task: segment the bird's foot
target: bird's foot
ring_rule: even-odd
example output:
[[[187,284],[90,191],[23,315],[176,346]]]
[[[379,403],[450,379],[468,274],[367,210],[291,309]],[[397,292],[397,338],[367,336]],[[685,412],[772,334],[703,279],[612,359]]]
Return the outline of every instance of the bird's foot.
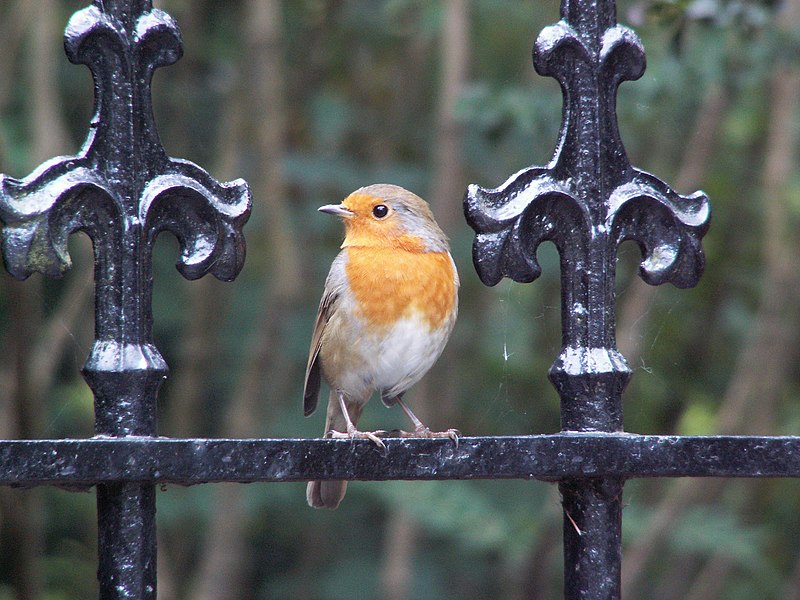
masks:
[[[453,440],[457,449],[461,432],[454,428],[439,432],[433,432],[425,425],[420,420],[403,401],[401,397],[397,397],[397,402],[401,408],[412,422],[415,428],[413,433],[403,431],[399,431],[398,436],[411,438],[415,437],[430,438],[448,438]]]
[[[383,450],[386,451],[386,446],[379,436],[386,436],[387,432],[382,430],[368,432],[360,431],[354,427],[351,429],[349,427],[347,432],[341,432],[334,430],[330,430],[328,433],[328,437],[335,439],[368,439],[370,440]]]
[[[422,426],[415,428],[414,432],[409,432],[401,430],[396,432],[399,437],[408,438],[448,438],[452,440],[457,448],[461,434],[459,430],[452,428],[438,432],[431,431],[427,426],[422,425]]]

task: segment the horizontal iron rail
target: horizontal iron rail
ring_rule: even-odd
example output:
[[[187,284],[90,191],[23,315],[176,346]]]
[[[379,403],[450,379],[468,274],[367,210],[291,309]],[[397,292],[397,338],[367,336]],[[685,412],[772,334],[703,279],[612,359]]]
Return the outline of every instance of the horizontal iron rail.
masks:
[[[74,439],[0,440],[0,485],[23,486],[52,485],[82,487],[111,482],[172,483],[186,485],[214,482],[285,482],[315,479],[384,480],[487,479],[533,479],[552,480],[593,478],[692,477],[800,477],[800,437],[708,436],[659,436],[655,435],[566,433],[545,435],[460,438],[457,448],[451,440],[387,438],[385,453],[368,440],[290,439],[183,439],[138,437]]]

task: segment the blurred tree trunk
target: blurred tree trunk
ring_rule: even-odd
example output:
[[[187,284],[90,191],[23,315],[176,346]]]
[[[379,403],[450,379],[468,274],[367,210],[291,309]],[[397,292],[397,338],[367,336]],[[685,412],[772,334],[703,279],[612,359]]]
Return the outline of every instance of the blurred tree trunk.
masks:
[[[797,355],[792,350],[800,330],[798,319],[800,283],[800,250],[795,239],[789,188],[797,160],[799,135],[797,128],[786,125],[795,122],[800,108],[800,69],[794,63],[778,61],[772,75],[771,89],[771,111],[762,184],[765,213],[765,232],[764,241],[766,274],[753,342],[746,348],[729,393],[730,399],[720,415],[720,427],[732,429],[740,424],[741,414],[751,426],[753,435],[774,435],[778,420],[781,399]],[[726,587],[719,582],[727,581],[736,564],[723,552],[710,556],[690,588],[687,600],[711,600],[721,597]],[[764,482],[729,482],[740,490],[736,496],[742,499],[739,510],[742,518],[748,520],[755,514],[762,514],[759,508],[764,496]],[[800,26],[800,0],[787,0],[779,14],[780,27],[788,33]]]
[[[15,58],[21,54],[20,49],[29,24],[33,21],[36,8],[36,3],[26,0],[16,0],[0,12],[0,39],[3,45],[3,51],[0,57],[0,111],[5,113],[15,85],[14,70],[17,62]],[[4,129],[0,127],[0,164],[7,163],[5,158],[9,153],[9,148]]]
[[[379,597],[389,600],[405,600],[412,597],[411,593],[413,577],[413,557],[420,533],[420,528],[415,518],[401,508],[395,508],[389,516],[384,537],[383,566],[380,574],[379,589]]]
[[[5,346],[14,360],[7,402],[2,404],[4,433],[12,438],[35,438],[42,436],[46,394],[52,381],[52,372],[60,358],[64,345],[64,335],[54,340],[44,338],[53,328],[46,328],[42,308],[42,278],[36,275],[25,282],[6,280],[11,326]],[[30,117],[32,128],[32,144],[29,161],[34,165],[68,150],[69,144],[59,107],[54,66],[59,58],[60,46],[53,41],[60,38],[59,12],[54,0],[30,0],[17,6],[32,27],[29,31],[31,50],[26,72],[30,78]],[[33,600],[43,598],[44,588],[41,560],[44,550],[44,509],[41,490],[12,490],[0,489],[5,560],[9,567],[14,596],[18,599]],[[19,40],[21,21],[11,20],[9,24],[12,39]],[[69,318],[74,323],[75,312],[65,316],[63,301],[54,318]],[[11,82],[10,66],[4,63],[5,81]],[[3,102],[7,100],[8,89],[3,89]],[[40,373],[37,368],[50,369]],[[71,311],[74,305],[65,307]]]
[[[25,283],[6,278],[11,326],[4,348],[8,349],[13,361],[13,369],[9,401],[4,406],[3,422],[6,435],[11,439],[33,438],[39,436],[39,428],[34,425],[40,418],[43,407],[42,399],[34,396],[28,370],[26,366],[32,351],[32,342],[42,321],[40,298],[37,293],[41,288],[40,276],[36,276]],[[9,566],[14,597],[18,600],[36,600],[43,598],[44,584],[41,574],[41,557],[43,553],[43,510],[41,490],[35,489],[21,491],[3,487],[0,491],[0,507],[2,511],[3,537],[3,563]]]
[[[176,437],[200,436],[201,415],[205,414],[204,402],[208,401],[208,392],[213,374],[220,364],[221,349],[218,339],[228,297],[226,287],[217,283],[211,275],[195,281],[178,281],[176,285],[183,285],[187,300],[187,322],[178,350],[178,356],[169,381],[169,405],[159,425],[159,430]],[[237,177],[236,167],[241,155],[241,116],[243,112],[243,99],[239,87],[234,82],[226,92],[219,127],[217,157],[212,173],[224,181]],[[187,97],[194,96],[197,83],[193,80],[203,59],[196,54],[204,43],[205,25],[203,18],[204,12],[191,4],[178,0],[172,9],[180,24],[186,52],[182,62],[187,62],[184,68],[176,69],[177,78],[171,83]],[[197,118],[195,110],[176,110],[175,118],[168,120],[170,145],[183,157],[190,151],[193,142],[189,133],[193,128],[193,120]]]
[[[440,46],[441,62],[441,77],[437,111],[436,140],[434,151],[433,185],[431,191],[430,202],[439,224],[446,233],[452,233],[464,225],[462,204],[465,188],[462,159],[463,129],[457,114],[457,105],[467,80],[470,62],[469,47],[469,6],[467,0],[447,0],[445,7]]]
[[[701,186],[716,146],[717,137],[728,108],[730,92],[723,84],[713,84],[708,90],[694,126],[694,131],[684,154],[682,163],[678,173],[675,188],[682,193],[692,192]],[[657,293],[657,286],[648,285],[638,277],[633,277],[620,305],[617,333],[618,346],[632,368],[636,368],[642,357],[642,344],[645,338],[644,332],[650,321],[648,316]]]
[[[759,308],[754,320],[750,337],[740,354],[735,371],[717,416],[717,433],[770,434],[775,426],[778,407],[790,370],[793,354],[786,350],[792,347],[798,333],[797,294],[800,289],[800,254],[791,236],[791,211],[788,201],[788,190],[798,144],[797,129],[786,125],[794,122],[800,103],[800,69],[779,61],[775,66],[771,83],[771,112],[761,184],[764,220],[763,245],[764,277]],[[713,501],[730,482],[722,479],[700,480],[687,479],[676,483],[653,511],[648,525],[627,550],[623,570],[623,587],[627,595],[636,596],[647,565],[654,554],[658,552],[675,519],[692,503]],[[718,576],[722,569],[721,561],[713,557],[707,562],[707,570],[699,574],[693,594],[701,593],[703,582]],[[785,5],[778,22],[796,27],[800,20],[800,0],[793,0]],[[703,598],[714,598],[704,593]]]
[[[462,222],[462,200],[465,189],[462,162],[462,128],[457,118],[456,107],[467,78],[469,65],[469,8],[466,0],[448,0],[445,5],[440,42],[441,76],[438,101],[435,148],[434,153],[433,183],[429,200],[438,222],[446,233],[455,231]],[[378,593],[389,600],[405,600],[411,597],[414,555],[420,535],[418,522],[399,506],[389,514],[383,554],[384,558]],[[457,378],[456,367],[452,359],[454,353],[446,351],[430,372],[418,385],[413,397],[420,399],[414,406],[415,412],[425,424],[435,429],[444,429],[453,426],[456,418]]]
[[[554,564],[561,568],[562,544],[561,546],[563,512],[557,486],[551,486],[548,490],[548,500],[544,503],[545,510],[536,516],[541,523],[535,543],[531,546],[530,550],[510,577],[511,590],[508,596],[511,600],[548,600],[554,596],[555,590],[554,584],[558,579]]]
[[[783,597],[787,600],[800,600],[800,557],[798,557],[794,565],[794,569],[785,585],[783,589]]]
[[[244,79],[251,87],[246,95],[252,102],[246,111],[255,121],[246,125],[254,133],[258,171],[250,180],[255,205],[262,204],[254,209],[267,216],[262,224],[267,230],[262,234],[250,232],[250,254],[261,257],[261,278],[265,283],[265,296],[261,303],[263,315],[245,358],[239,382],[232,395],[222,434],[231,437],[254,436],[262,432],[263,401],[268,390],[270,398],[285,398],[292,370],[287,366],[287,357],[280,350],[288,315],[302,289],[301,255],[288,214],[287,185],[282,166],[284,152],[286,124],[282,59],[281,4],[278,0],[250,0],[246,12],[245,42],[252,70]],[[242,586],[247,572],[249,533],[248,518],[243,496],[245,487],[235,484],[215,485],[214,513],[199,562],[199,570],[187,597],[193,600],[240,600],[245,592]]]
[[[160,434],[183,438],[201,436],[201,418],[205,413],[204,403],[208,401],[213,373],[222,365],[219,335],[225,312],[222,307],[228,306],[228,295],[209,275],[190,283],[187,290],[187,310],[189,317],[178,350],[177,364],[169,384],[170,400],[163,422],[159,427]]]

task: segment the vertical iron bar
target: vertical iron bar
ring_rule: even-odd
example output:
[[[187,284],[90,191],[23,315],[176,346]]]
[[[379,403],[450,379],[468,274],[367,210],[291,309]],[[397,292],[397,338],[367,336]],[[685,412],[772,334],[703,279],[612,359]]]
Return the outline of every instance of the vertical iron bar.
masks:
[[[141,599],[152,600],[156,599],[156,499],[154,485],[131,483],[97,484],[98,546],[98,578],[100,585],[100,599],[105,600]],[[127,350],[139,355],[138,348],[130,346],[120,352],[115,343],[103,343],[96,346],[83,370],[84,377],[94,392],[96,417],[95,432],[99,436],[122,437],[133,435],[154,437],[156,433],[155,407],[158,389],[167,372],[165,364],[146,360],[141,365],[134,365],[124,354]],[[143,356],[137,355],[133,360],[140,360]],[[102,277],[98,277],[98,289]]]
[[[709,223],[708,199],[700,192],[688,197],[679,196],[660,180],[631,166],[619,134],[616,117],[616,93],[620,82],[640,78],[645,66],[644,49],[633,31],[616,23],[616,9],[614,0],[562,0],[560,22],[544,29],[535,43],[533,58],[536,71],[559,80],[563,95],[563,122],[555,155],[547,167],[529,167],[512,176],[501,186],[492,190],[470,185],[465,198],[465,215],[476,233],[472,258],[483,282],[494,286],[504,275],[521,282],[530,282],[542,273],[535,254],[540,242],[554,241],[561,258],[562,317],[562,349],[548,373],[561,398],[561,430],[569,432],[618,432],[623,430],[622,393],[632,373],[616,347],[615,335],[615,267],[617,246],[626,239],[637,240],[643,255],[639,274],[651,285],[669,281],[684,288],[697,282],[704,264],[700,241]],[[560,482],[564,516],[565,598],[617,599],[620,595],[622,481],[617,479],[573,479]]]
[[[109,437],[156,436],[156,398],[168,369],[153,341],[151,248],[159,231],[169,230],[178,238],[182,251],[176,267],[190,280],[210,272],[223,281],[233,279],[243,266],[245,247],[241,230],[250,213],[250,196],[244,180],[220,184],[192,162],[169,158],[159,140],[153,117],[150,89],[154,69],[174,63],[183,54],[179,29],[169,15],[152,7],[151,0],[95,0],[94,4],[72,15],[65,32],[65,49],[71,62],[89,66],[94,80],[95,110],[87,139],[78,155],[51,159],[22,181],[0,175],[0,217],[4,221],[3,252],[7,270],[20,279],[36,271],[57,277],[71,266],[66,240],[73,231],[84,230],[93,241],[95,266],[95,340],[82,372],[95,397],[95,434]],[[155,486],[122,482],[97,485],[99,577],[101,600],[153,600],[156,596]]]
[[[570,599],[620,598],[621,558],[621,500],[624,482],[614,479],[563,480],[559,485],[564,513],[563,533],[564,537],[564,597]]]
[[[156,599],[156,533],[155,516],[156,502],[154,486],[129,483],[114,483],[97,485],[98,531],[98,566],[99,596],[101,600],[120,599]]]
[[[614,296],[615,250],[604,235],[587,230],[577,246],[572,240],[559,245],[561,260],[563,349],[548,373],[561,398],[561,423],[563,431],[621,431],[623,427],[622,394],[631,374],[624,358],[616,349]],[[564,0],[561,10],[562,22],[570,24],[590,59],[573,62],[570,78],[562,80],[575,92],[565,95],[565,136],[574,136],[563,144],[560,159],[567,177],[576,176],[582,180],[574,189],[589,214],[590,229],[605,221],[604,199],[628,174],[629,165],[622,161],[605,159],[601,149],[605,145],[618,148],[624,153],[614,120],[605,119],[615,98],[603,93],[599,58],[603,34],[616,22],[614,2]],[[621,595],[621,514],[623,481],[599,479],[595,480],[564,480],[559,485],[563,510],[564,598],[568,600],[587,599],[619,599]]]

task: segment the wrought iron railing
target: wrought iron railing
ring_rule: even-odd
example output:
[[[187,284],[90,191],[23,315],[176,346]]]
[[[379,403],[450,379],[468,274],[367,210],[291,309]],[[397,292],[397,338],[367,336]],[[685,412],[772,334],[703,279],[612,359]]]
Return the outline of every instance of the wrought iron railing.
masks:
[[[0,441],[0,484],[14,486],[56,485],[97,486],[100,598],[156,598],[155,489],[161,483],[292,481],[327,479],[541,479],[559,482],[564,512],[566,598],[619,598],[620,590],[622,492],[626,479],[645,477],[800,477],[800,437],[643,436],[623,432],[621,395],[631,373],[615,344],[615,266],[617,246],[633,239],[642,249],[641,276],[650,284],[695,285],[704,265],[700,241],[709,224],[709,202],[703,193],[682,197],[656,178],[630,166],[617,127],[615,105],[618,84],[641,76],[646,60],[636,33],[618,24],[612,0],[563,0],[560,21],[542,31],[533,50],[536,71],[558,79],[564,94],[563,124],[556,153],[550,165],[522,170],[494,191],[470,185],[465,198],[466,219],[476,233],[473,256],[480,278],[491,286],[504,277],[528,283],[541,273],[534,254],[541,241],[554,241],[561,258],[563,347],[549,374],[561,397],[562,432],[551,435],[462,438],[457,446],[446,440],[387,438],[385,454],[367,440],[297,439],[167,439],[156,437],[156,395],[168,369],[152,341],[151,245],[159,230],[171,230],[181,242],[180,272],[190,280],[211,273],[220,279],[234,279],[245,259],[242,229],[251,208],[246,182],[218,183],[195,164],[167,157],[155,131],[149,85],[154,69],[175,62],[181,55],[181,38],[173,20],[146,0],[100,0],[72,16],[65,34],[69,60],[89,66],[95,81],[95,115],[81,153],[48,161],[24,179],[0,178],[0,215],[3,221],[3,254],[9,272],[21,279],[36,271],[57,276],[70,266],[66,240],[73,231],[85,230],[94,244],[96,292],[95,342],[82,372],[95,395],[95,438]]]

